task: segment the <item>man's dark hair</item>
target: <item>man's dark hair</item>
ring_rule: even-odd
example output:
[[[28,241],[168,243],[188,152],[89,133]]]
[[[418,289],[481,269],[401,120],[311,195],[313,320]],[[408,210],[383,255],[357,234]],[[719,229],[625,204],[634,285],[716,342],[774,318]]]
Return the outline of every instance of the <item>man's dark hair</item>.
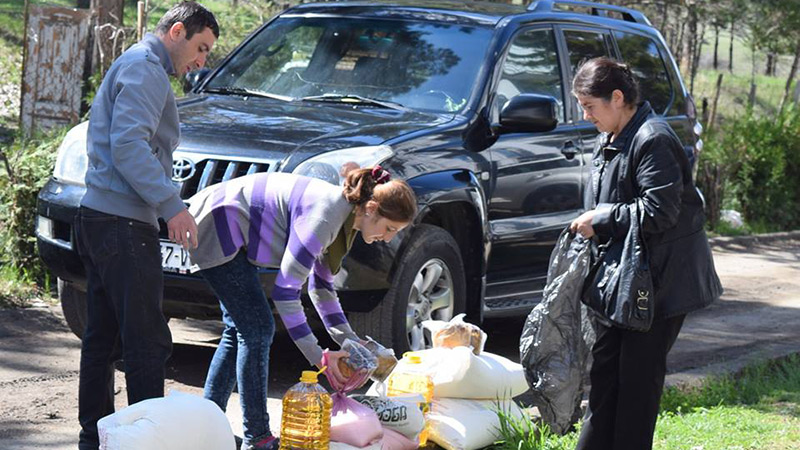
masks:
[[[601,98],[607,101],[611,99],[614,90],[619,90],[623,93],[625,105],[634,106],[638,103],[640,93],[638,83],[629,66],[623,63],[604,57],[598,57],[587,61],[580,66],[573,80],[573,94]]]
[[[161,35],[165,35],[175,23],[182,22],[186,30],[186,40],[190,39],[195,33],[202,32],[206,27],[210,28],[215,37],[219,38],[219,27],[214,14],[202,5],[196,2],[188,0],[180,2],[165,13],[156,26],[155,33]]]

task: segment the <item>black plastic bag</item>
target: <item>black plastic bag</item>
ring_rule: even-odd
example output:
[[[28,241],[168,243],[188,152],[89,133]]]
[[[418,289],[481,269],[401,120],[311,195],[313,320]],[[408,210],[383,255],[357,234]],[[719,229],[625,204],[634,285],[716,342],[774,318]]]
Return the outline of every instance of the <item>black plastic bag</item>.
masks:
[[[553,432],[565,434],[580,417],[580,404],[583,393],[583,382],[588,357],[594,341],[594,332],[589,324],[587,308],[581,302],[583,285],[591,267],[591,253],[590,242],[581,236],[572,235],[568,229],[562,232],[551,255],[546,285],[541,302],[530,313],[524,326],[520,340],[520,361],[524,368],[526,378],[533,394],[533,405],[538,408],[544,422],[548,424]]]

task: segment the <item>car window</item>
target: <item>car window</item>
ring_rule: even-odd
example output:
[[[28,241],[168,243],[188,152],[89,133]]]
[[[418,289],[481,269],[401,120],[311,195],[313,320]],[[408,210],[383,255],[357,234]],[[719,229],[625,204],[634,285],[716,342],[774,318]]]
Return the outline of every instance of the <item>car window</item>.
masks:
[[[603,56],[611,56],[604,33],[580,30],[564,30],[564,36],[567,47],[571,69],[571,74],[574,75],[581,64],[593,58]],[[582,118],[583,114],[583,109],[577,101],[575,103],[578,110],[577,118]]]
[[[580,30],[564,30],[564,36],[571,66],[571,73],[574,75],[581,64],[586,61],[593,58],[603,56],[611,56],[609,50],[604,33]]]
[[[560,123],[564,121],[563,90],[560,72],[560,68],[554,35],[552,29],[536,29],[523,32],[517,35],[510,46],[503,64],[500,79],[497,85],[495,97],[493,103],[493,110],[495,115],[508,100],[517,95],[525,93],[547,95],[555,98],[558,105],[557,115]]]
[[[263,29],[230,59],[206,85],[205,89],[237,88],[262,92],[296,99],[326,95],[359,96],[402,104],[407,107],[438,112],[453,112],[462,110],[470,96],[484,59],[492,33],[491,28],[445,23],[390,19],[288,16],[279,18]]]
[[[671,100],[672,92],[670,83],[664,62],[660,54],[656,43],[650,38],[630,33],[615,31],[614,33],[622,60],[630,66],[639,83],[642,100],[648,100],[656,112],[663,113]]]

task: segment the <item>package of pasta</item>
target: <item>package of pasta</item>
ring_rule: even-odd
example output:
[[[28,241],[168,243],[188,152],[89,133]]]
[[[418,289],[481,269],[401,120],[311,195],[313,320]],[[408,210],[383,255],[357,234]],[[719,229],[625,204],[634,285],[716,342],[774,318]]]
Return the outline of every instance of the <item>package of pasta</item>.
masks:
[[[377,359],[377,366],[371,376],[374,381],[383,382],[389,375],[397,364],[398,362],[393,349],[385,347],[367,335],[364,345]]]
[[[486,338],[486,334],[476,325],[468,323],[463,320],[465,314],[460,314],[443,324],[436,330],[432,332],[432,337],[433,347],[439,347],[452,348],[460,346],[471,347],[474,354],[479,355],[483,350]]]
[[[358,373],[364,373],[366,377],[370,377],[378,366],[378,358],[369,350],[358,342],[346,338],[340,349],[349,352],[349,357],[339,359],[338,363],[338,367],[342,375],[349,378]]]

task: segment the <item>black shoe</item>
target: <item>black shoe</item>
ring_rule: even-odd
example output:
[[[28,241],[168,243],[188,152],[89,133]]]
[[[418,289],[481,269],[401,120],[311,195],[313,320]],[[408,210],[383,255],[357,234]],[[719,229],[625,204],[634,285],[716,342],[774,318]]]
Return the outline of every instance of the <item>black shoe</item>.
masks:
[[[270,437],[272,438],[267,438],[255,444],[245,444],[243,441],[239,450],[279,450],[280,446],[280,439],[276,437]]]

